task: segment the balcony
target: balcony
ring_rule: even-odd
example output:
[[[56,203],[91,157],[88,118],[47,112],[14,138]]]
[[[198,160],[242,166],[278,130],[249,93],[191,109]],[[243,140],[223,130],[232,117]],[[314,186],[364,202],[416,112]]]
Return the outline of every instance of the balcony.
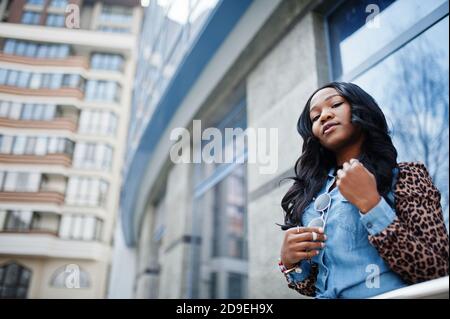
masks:
[[[38,58],[7,54],[0,52],[0,62],[16,63],[20,64],[24,64],[32,66],[49,66],[72,67],[77,67],[82,68],[86,70],[89,68],[89,62],[87,57],[81,56],[72,56],[65,58],[44,58]]]
[[[12,233],[4,232],[0,232],[0,255],[32,256],[65,258],[74,259],[94,260],[107,261],[110,254],[110,247],[100,242],[84,241],[74,241],[61,239],[53,234],[32,232]]]
[[[64,194],[54,191],[49,191],[27,192],[18,192],[0,191],[0,202],[11,202],[30,203],[45,204],[49,204],[64,205]]]
[[[51,204],[59,206],[63,205],[65,201],[65,189],[67,182],[67,177],[57,174],[41,174],[43,175],[33,173],[33,176],[27,173],[15,172],[6,172],[4,176],[6,181],[4,186],[0,192],[0,203],[5,203],[14,204],[18,203],[29,204]],[[24,189],[24,182],[26,186]]]
[[[0,127],[15,128],[35,129],[56,130],[67,130],[71,132],[76,132],[77,128],[77,121],[74,119],[61,117],[50,120],[28,120],[4,118],[0,117]]]
[[[13,106],[11,101],[3,101],[1,104],[0,127],[3,127],[15,129],[32,129],[55,130],[67,130],[71,132],[77,132],[78,120],[80,115],[80,111],[75,105],[64,105],[60,104],[56,105],[38,104],[29,104],[19,103]]]
[[[84,96],[83,92],[78,88],[71,88],[49,89],[45,88],[41,89],[19,88],[21,87],[12,86],[0,85],[0,93],[18,95],[26,96],[47,97],[65,97],[74,98],[82,100]]]
[[[72,163],[72,159],[70,155],[66,154],[49,154],[41,156],[39,155],[26,155],[4,154],[0,154],[0,163],[11,164],[19,164],[52,165],[60,165],[66,167],[70,167]]]

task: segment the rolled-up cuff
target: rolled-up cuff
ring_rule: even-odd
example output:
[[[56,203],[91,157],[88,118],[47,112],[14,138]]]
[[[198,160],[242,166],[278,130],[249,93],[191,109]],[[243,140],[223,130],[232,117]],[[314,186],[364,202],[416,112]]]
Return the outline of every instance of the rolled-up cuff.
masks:
[[[382,196],[380,202],[373,208],[365,214],[360,213],[361,217],[360,219],[362,223],[365,227],[370,235],[375,235],[379,233],[389,226],[394,220],[396,216],[395,212],[389,205]]]
[[[304,281],[305,279],[309,277],[311,270],[311,265],[309,261],[303,260],[297,265],[298,269],[291,272],[285,275],[288,277],[288,280],[295,283]]]

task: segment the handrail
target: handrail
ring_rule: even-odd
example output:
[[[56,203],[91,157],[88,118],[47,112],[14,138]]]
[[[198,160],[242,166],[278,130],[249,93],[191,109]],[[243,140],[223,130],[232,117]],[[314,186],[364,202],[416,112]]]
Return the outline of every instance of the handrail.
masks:
[[[376,296],[370,299],[449,299],[449,276],[436,279],[416,284],[406,287],[395,290]]]

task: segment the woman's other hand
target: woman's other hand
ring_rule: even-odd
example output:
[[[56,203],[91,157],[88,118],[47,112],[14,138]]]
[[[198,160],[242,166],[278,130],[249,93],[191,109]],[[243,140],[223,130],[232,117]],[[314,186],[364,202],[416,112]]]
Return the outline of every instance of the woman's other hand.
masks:
[[[298,263],[302,260],[311,258],[319,253],[319,249],[322,249],[325,245],[326,236],[321,228],[295,227],[289,229],[286,231],[281,249],[281,261],[287,269],[293,268]],[[314,237],[317,237],[315,242],[313,241]]]
[[[377,189],[377,185],[375,176],[370,171],[366,169],[362,163],[355,159],[351,159],[350,161],[343,164],[343,168],[337,171],[337,178],[336,185],[339,189],[340,193],[350,202],[357,207],[364,214],[369,211],[378,204],[381,199]]]

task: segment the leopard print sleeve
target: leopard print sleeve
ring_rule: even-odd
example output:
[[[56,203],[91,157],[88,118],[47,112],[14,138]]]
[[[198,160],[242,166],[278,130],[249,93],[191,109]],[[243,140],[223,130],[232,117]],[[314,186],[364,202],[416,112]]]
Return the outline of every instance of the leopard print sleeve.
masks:
[[[391,224],[381,232],[375,235],[369,235],[369,240],[393,271],[397,273],[409,284],[421,282],[449,275],[449,238],[445,225],[440,200],[441,194],[434,184],[424,164],[417,162],[413,163],[399,163],[399,174],[394,193],[395,199],[395,208],[397,216]]]
[[[295,282],[288,279],[290,278],[286,278],[288,282],[288,287],[295,290],[299,293],[305,296],[314,297],[316,294],[316,289],[315,285],[317,277],[318,272],[318,268],[317,264],[312,264],[311,271],[308,277],[304,280],[300,282]]]

